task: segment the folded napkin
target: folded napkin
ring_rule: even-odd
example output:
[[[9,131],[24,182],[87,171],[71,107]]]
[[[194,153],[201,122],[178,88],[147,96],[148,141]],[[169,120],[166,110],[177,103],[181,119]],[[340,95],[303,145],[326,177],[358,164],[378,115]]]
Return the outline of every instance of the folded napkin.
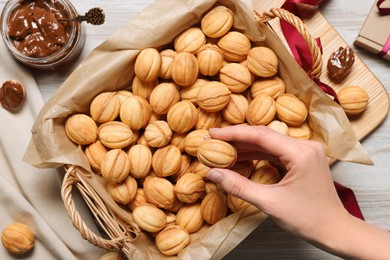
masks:
[[[23,156],[27,148],[31,135],[30,130],[39,111],[43,105],[44,101],[36,82],[30,71],[14,60],[0,39],[0,86],[4,81],[12,79],[20,81],[26,87],[26,99],[20,111],[12,113],[0,107],[0,219],[0,232],[8,225],[15,222],[24,223],[32,229],[36,238],[34,249],[29,254],[27,259],[98,259],[105,251],[92,245],[82,238],[79,232],[74,228],[64,207],[60,192],[63,171],[54,169],[37,169],[22,161]],[[94,232],[98,232],[87,208],[81,203],[76,203],[77,209],[86,223]],[[0,259],[20,259],[10,254],[0,245]]]

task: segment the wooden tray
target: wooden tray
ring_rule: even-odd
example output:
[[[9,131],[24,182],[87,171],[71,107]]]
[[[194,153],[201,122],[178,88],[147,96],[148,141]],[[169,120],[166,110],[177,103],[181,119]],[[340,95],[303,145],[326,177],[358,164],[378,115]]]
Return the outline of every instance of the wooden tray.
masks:
[[[389,97],[386,90],[382,84],[356,54],[352,71],[343,81],[338,84],[330,80],[327,74],[327,70],[326,66],[329,56],[340,47],[344,47],[348,45],[316,7],[301,4],[299,7],[300,14],[309,31],[315,38],[320,37],[323,49],[323,59],[322,72],[320,80],[336,90],[342,86],[349,85],[356,85],[364,88],[367,92],[369,96],[369,104],[367,109],[363,114],[356,118],[350,119],[352,127],[358,139],[361,140],[365,137],[381,124],[385,119],[389,109]],[[253,4],[256,11],[260,13],[282,5],[284,1],[261,1],[255,0]],[[287,47],[285,39],[281,30],[279,20],[274,18],[269,23],[272,28],[280,37]]]

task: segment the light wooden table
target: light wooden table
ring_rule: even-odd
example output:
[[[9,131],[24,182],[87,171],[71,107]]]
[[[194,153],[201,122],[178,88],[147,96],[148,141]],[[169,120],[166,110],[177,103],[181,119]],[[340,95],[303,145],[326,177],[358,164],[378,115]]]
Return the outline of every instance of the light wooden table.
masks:
[[[367,166],[341,162],[337,162],[331,169],[336,181],[354,190],[367,222],[374,224],[390,231],[390,161],[390,121],[388,117],[377,129],[361,142],[374,162],[375,166]],[[87,1],[73,0],[74,4],[81,14],[85,12],[90,8],[97,6],[102,7],[106,14],[106,21],[104,25],[95,27],[87,25],[87,36],[85,46],[80,57],[73,65],[54,72],[45,72],[35,71],[34,75],[46,101],[57,89],[77,65],[94,48],[111,35],[127,21],[134,16],[153,0],[135,0],[127,1],[121,0],[105,1],[91,0]],[[227,259],[337,259],[337,258],[320,250],[284,231],[268,219],[262,226],[257,229],[244,241],[225,258]],[[329,0],[319,8],[321,12],[362,59],[383,84],[389,92],[390,88],[390,61],[383,60],[364,50],[354,47],[353,43],[374,1],[360,0],[351,1],[335,0]],[[0,10],[4,5],[6,0],[0,0]]]

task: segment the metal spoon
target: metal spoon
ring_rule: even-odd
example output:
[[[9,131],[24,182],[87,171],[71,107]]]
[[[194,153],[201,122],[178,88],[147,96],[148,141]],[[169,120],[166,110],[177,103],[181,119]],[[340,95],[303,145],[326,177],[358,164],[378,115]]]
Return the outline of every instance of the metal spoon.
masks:
[[[98,7],[95,7],[86,12],[85,15],[78,15],[78,16],[73,18],[69,18],[59,19],[59,21],[74,21],[81,22],[85,21],[93,25],[100,25],[104,23],[105,21],[105,15],[102,9]]]

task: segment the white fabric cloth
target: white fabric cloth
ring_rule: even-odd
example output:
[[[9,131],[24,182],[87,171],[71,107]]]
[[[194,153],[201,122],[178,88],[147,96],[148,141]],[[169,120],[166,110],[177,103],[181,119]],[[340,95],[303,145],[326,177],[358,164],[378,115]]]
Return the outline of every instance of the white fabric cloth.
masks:
[[[54,169],[36,169],[21,160],[27,148],[31,136],[30,131],[36,116],[43,105],[44,101],[36,82],[29,70],[14,60],[6,48],[4,42],[0,39],[0,84],[11,79],[20,81],[26,87],[26,99],[20,111],[12,113],[0,107],[0,232],[8,225],[15,222],[24,223],[32,229],[36,238],[34,249],[27,255],[29,259],[98,259],[105,251],[94,246],[82,238],[78,231],[74,228],[64,207],[60,192],[63,173]],[[78,210],[89,227],[96,231],[96,227],[89,214],[87,208],[78,206]],[[1,245],[0,245],[0,259],[21,259],[8,253]]]

